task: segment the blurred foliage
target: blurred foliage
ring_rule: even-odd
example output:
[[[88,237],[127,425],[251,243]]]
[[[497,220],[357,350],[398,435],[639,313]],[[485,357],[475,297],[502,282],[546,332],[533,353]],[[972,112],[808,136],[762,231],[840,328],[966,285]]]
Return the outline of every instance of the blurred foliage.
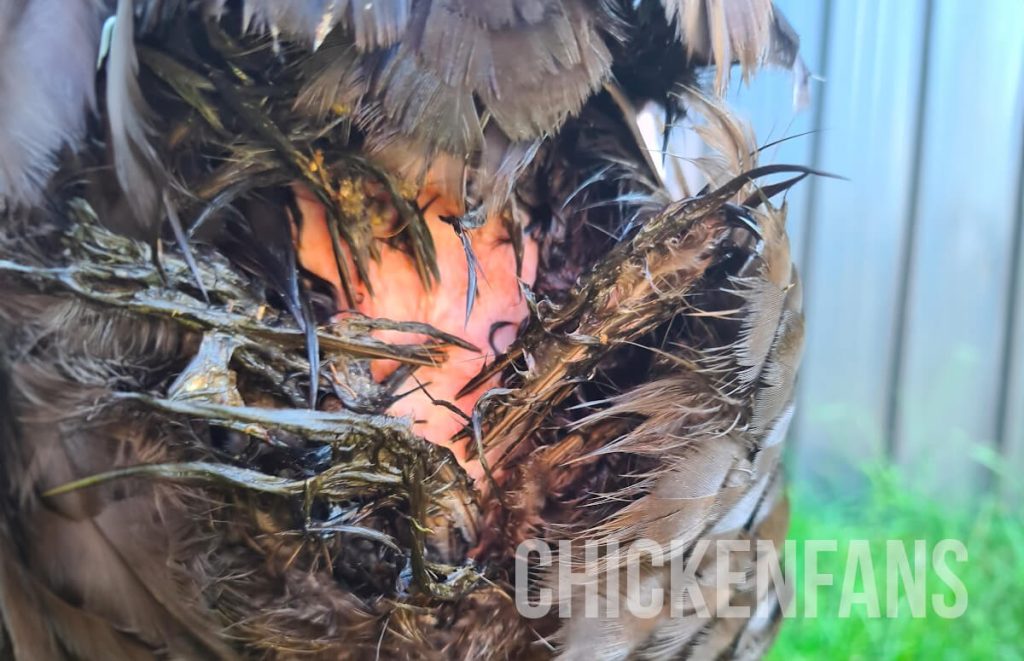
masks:
[[[827,498],[800,481],[792,489],[793,513],[789,538],[797,541],[796,568],[796,616],[784,622],[780,637],[767,658],[775,660],[823,658],[882,659],[1024,659],[1024,513],[995,497],[958,505],[940,504],[907,485],[914,481],[895,467],[865,470],[868,489],[846,499],[834,492]],[[885,586],[886,544],[887,539],[903,540],[913,563],[913,540],[926,539],[929,556],[926,593],[929,599],[924,618],[913,618],[901,587],[898,617],[887,619]],[[848,618],[839,617],[842,582],[851,540],[868,540],[881,608],[881,618],[868,618],[864,605],[854,604]],[[961,618],[941,619],[931,607],[930,594],[946,592],[946,603],[952,602],[951,591],[938,579],[930,562],[932,548],[937,541],[949,538],[961,540],[969,550],[967,563],[948,563],[967,588],[968,606]],[[839,552],[818,554],[819,573],[833,573],[836,585],[818,588],[816,618],[804,618],[803,548],[801,541],[837,539]]]

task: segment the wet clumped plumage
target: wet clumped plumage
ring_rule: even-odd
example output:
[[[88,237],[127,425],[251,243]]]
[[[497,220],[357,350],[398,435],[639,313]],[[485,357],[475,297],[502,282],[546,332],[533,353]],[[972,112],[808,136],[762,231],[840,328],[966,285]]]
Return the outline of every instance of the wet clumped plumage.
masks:
[[[767,0],[486,0],[201,0],[0,0],[0,514],[0,657],[21,659],[280,658],[757,658],[770,643],[781,616],[780,595],[754,586],[752,554],[706,555],[695,576],[709,613],[675,602],[649,617],[585,617],[584,594],[559,589],[555,573],[531,573],[530,590],[552,588],[557,608],[537,620],[516,611],[515,550],[525,540],[572,541],[570,562],[582,567],[584,543],[651,541],[670,555],[690,555],[701,540],[783,540],[788,518],[780,461],[803,339],[800,282],[790,259],[781,194],[810,170],[758,164],[754,137],[716,101],[735,62],[745,77],[765,63],[793,68],[800,98],[806,79],[794,32]],[[708,185],[672,201],[635,126],[638,109],[652,100],[671,118],[691,114],[710,153],[698,162]],[[707,581],[726,560],[749,577],[722,595]],[[652,586],[670,587],[668,567],[644,566]],[[751,607],[749,618],[718,617],[726,603]],[[559,619],[557,603],[572,605],[572,616]],[[626,576],[613,557],[603,569]]]

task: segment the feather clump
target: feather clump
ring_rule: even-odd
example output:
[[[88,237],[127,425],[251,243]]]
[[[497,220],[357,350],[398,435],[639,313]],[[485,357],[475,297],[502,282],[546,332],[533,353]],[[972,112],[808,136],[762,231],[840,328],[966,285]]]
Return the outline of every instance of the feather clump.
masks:
[[[781,15],[762,2],[586,3],[580,0],[223,2],[120,2],[113,42],[103,70],[100,120],[82,141],[92,86],[77,91],[76,114],[55,118],[54,134],[0,163],[22,177],[0,224],[0,460],[6,486],[0,497],[0,653],[18,658],[371,658],[752,656],[765,648],[780,618],[780,596],[735,585],[732,602],[754,606],[751,618],[719,618],[722,596],[702,586],[711,617],[585,618],[577,594],[558,594],[578,615],[527,620],[514,608],[514,548],[523,540],[652,540],[671,553],[689,553],[699,539],[782,539],[787,514],[779,461],[802,343],[799,284],[785,238],[785,209],[769,202],[808,170],[758,167],[751,135],[713,101],[679,89],[701,64],[756,66],[789,47],[776,39]],[[440,363],[461,338],[420,323],[338,314],[337,302],[299,262],[290,237],[303,220],[294,193],[302,185],[327,208],[333,250],[348,301],[381,247],[372,230],[378,210],[365,189],[381,190],[399,221],[387,241],[405,251],[422,281],[437,284],[436,253],[415,192],[431,177],[466,208],[452,227],[471,233],[480,215],[497,214],[514,242],[528,233],[540,253],[536,285],[523,291],[532,312],[516,343],[477,379],[500,375],[501,385],[482,396],[462,432],[487,471],[475,484],[447,450],[426,442],[386,409],[404,394],[372,378],[371,360],[395,361],[402,375]],[[678,99],[676,110],[706,115],[701,137],[718,154],[701,162],[710,186],[688,200],[670,201],[635,130],[636,109],[650,99]],[[647,30],[673,36],[672,77],[640,92],[630,81],[661,61],[616,59]],[[16,11],[1,29],[18,32],[46,0],[8,1]],[[181,221],[177,248],[152,240],[164,218]],[[124,213],[153,230],[145,241],[118,233]],[[378,340],[378,331],[397,331],[424,339],[407,343]],[[759,176],[785,172],[796,177],[758,188]],[[99,10],[92,31],[74,35],[99,47]],[[709,556],[701,572],[711,576],[720,559]],[[62,140],[77,151],[53,160]],[[43,129],[17,120],[30,137]],[[649,566],[658,585],[670,577]],[[83,0],[71,12],[97,9]]]

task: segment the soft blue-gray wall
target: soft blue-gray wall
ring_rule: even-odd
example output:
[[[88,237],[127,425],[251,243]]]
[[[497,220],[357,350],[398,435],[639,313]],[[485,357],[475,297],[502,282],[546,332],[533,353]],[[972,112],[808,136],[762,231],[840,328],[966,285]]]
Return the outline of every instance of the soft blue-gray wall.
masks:
[[[761,142],[812,131],[768,151],[762,161],[806,164],[848,177],[848,181],[821,179],[803,183],[789,195],[791,236],[806,285],[808,340],[800,386],[800,408],[793,433],[795,474],[810,481],[856,485],[857,466],[891,458],[932,491],[957,500],[992,486],[1019,498],[1024,469],[1024,218],[1024,0],[777,0],[778,4],[802,37],[802,51],[809,68],[825,80],[812,84],[812,106],[797,114],[792,107],[791,83],[785,71],[762,74],[749,87],[737,86],[729,101],[751,120]]]

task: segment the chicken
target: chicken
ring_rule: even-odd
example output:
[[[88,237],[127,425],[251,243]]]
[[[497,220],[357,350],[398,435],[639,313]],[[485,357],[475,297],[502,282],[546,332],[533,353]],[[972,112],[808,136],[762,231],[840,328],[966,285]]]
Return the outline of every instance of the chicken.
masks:
[[[754,138],[717,100],[737,63],[746,75],[765,63],[793,68],[799,95],[806,80],[794,32],[768,0],[373,0],[0,0],[0,497],[0,657],[20,659],[201,658],[750,658],[765,651],[780,620],[784,595],[755,585],[755,553],[696,552],[715,540],[782,543],[788,518],[780,461],[803,339],[800,286],[785,234],[785,207],[772,200],[812,171],[794,166],[759,166]],[[666,126],[683,113],[705,118],[697,130],[714,154],[700,161],[708,186],[672,201],[637,127],[637,111],[651,101],[664,111]],[[618,600],[636,570],[670,598],[648,613],[590,607]],[[602,572],[593,588],[559,581],[558,563]],[[695,562],[688,591],[677,591],[673,558]],[[553,562],[524,571],[523,548],[546,550]],[[603,552],[640,543],[658,552],[631,558]],[[547,590],[553,607],[532,615],[523,603]],[[741,577],[725,587],[710,579],[725,569]],[[703,69],[713,69],[710,92],[699,89]],[[760,184],[761,177],[789,172],[786,181]]]

